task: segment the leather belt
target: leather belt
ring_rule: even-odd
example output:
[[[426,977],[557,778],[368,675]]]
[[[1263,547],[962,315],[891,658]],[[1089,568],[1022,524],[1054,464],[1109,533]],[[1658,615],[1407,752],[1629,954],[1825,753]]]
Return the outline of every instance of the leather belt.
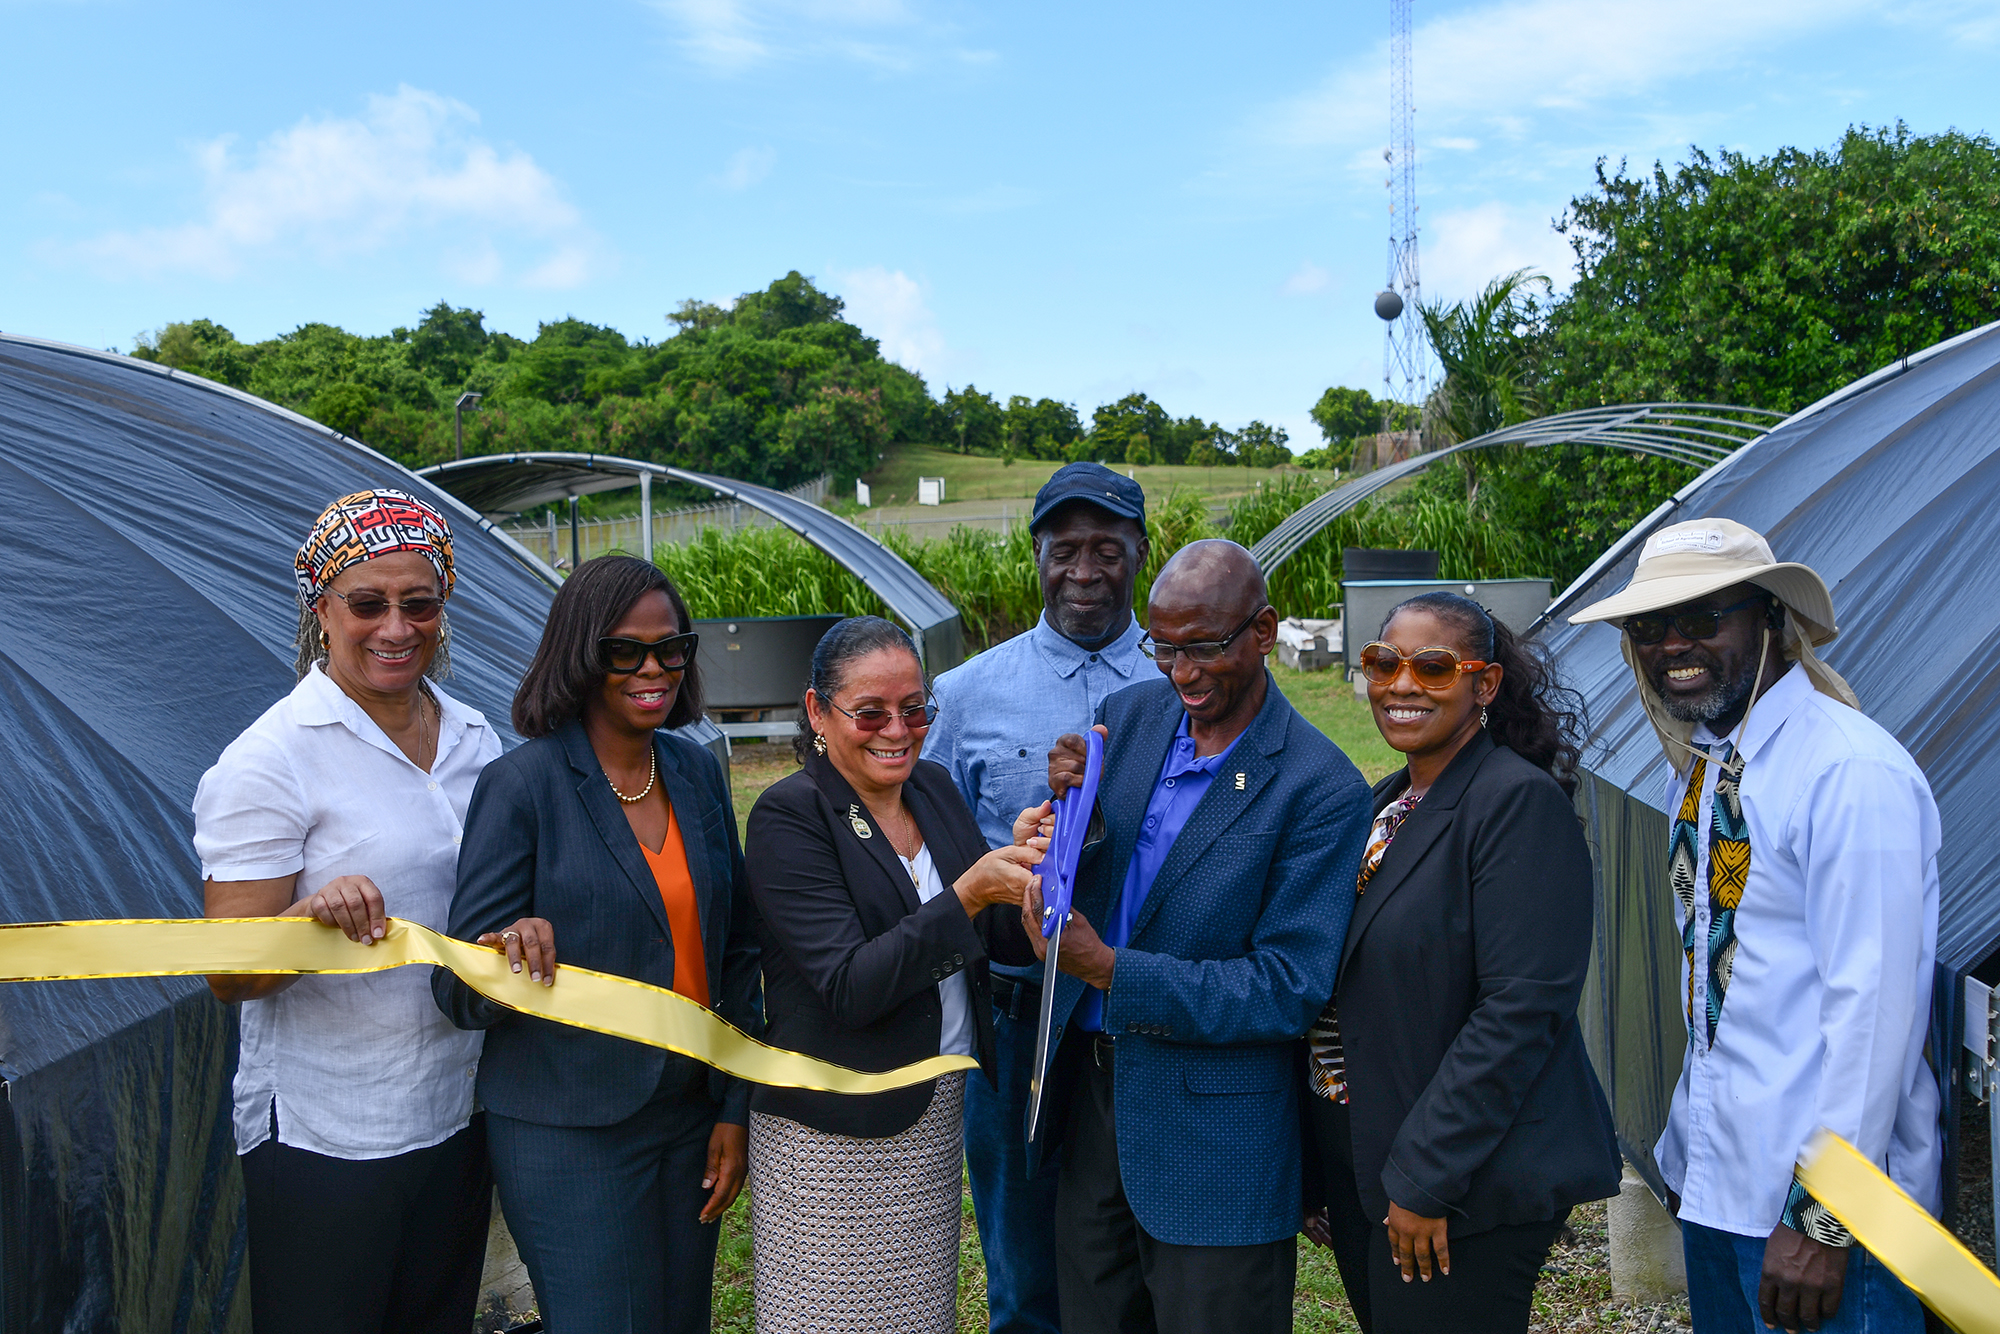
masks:
[[[995,973],[990,978],[993,1003],[1011,1019],[1030,1018],[1039,1011],[1042,987],[1036,983],[1022,981]]]

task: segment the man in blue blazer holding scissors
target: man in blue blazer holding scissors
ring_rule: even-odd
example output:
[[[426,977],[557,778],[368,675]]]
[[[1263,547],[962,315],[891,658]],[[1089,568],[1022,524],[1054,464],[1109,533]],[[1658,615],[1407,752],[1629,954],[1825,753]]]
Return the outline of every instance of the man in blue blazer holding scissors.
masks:
[[[1205,540],[1179,551],[1152,585],[1147,650],[1167,678],[1111,695],[1096,711],[1107,744],[1098,800],[1059,954],[1040,1152],[1063,1146],[1056,1207],[1057,1274],[1064,1334],[1291,1330],[1302,1178],[1295,1046],[1331,993],[1370,817],[1370,790],[1351,760],[1291,708],[1263,665],[1277,635],[1263,577],[1247,550],[1231,542]],[[1083,780],[1084,740],[1067,734],[1050,754],[1050,787],[1058,796]],[[1031,892],[1023,916],[1041,949],[1040,896]]]

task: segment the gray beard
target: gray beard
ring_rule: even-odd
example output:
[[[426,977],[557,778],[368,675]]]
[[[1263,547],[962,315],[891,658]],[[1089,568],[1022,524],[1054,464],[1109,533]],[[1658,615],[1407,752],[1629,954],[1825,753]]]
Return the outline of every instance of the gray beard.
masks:
[[[1705,694],[1692,698],[1677,698],[1658,691],[1662,707],[1669,717],[1681,722],[1708,723],[1730,714],[1747,700],[1755,685],[1757,669],[1761,661],[1761,656],[1746,660],[1736,680],[1719,683]]]

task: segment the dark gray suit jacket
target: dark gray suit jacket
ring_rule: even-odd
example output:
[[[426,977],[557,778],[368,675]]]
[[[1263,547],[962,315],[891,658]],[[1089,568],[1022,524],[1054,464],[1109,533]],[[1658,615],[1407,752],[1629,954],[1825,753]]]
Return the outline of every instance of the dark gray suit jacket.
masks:
[[[1621,1166],[1608,1106],[1583,1049],[1577,1012],[1592,941],[1593,886],[1590,856],[1574,806],[1554,779],[1482,732],[1462,749],[1399,829],[1354,910],[1343,952],[1336,1000],[1349,1085],[1356,1184],[1371,1221],[1385,1217],[1390,1199],[1425,1217],[1448,1217],[1452,1237],[1550,1219],[1579,1203],[1617,1193]],[[1376,785],[1376,811],[1408,787],[1407,768]]]
[[[579,721],[528,742],[488,765],[478,780],[467,814],[448,935],[469,941],[531,915],[547,919],[555,931],[558,968],[573,964],[671,989],[674,973],[674,945],[657,883]],[[659,1086],[668,1061],[688,1061],[661,1049],[519,1014],[486,1000],[442,968],[431,979],[439,1006],[461,1028],[488,1030],[476,1086],[481,1105],[503,1116],[552,1127],[614,1125],[641,1109]],[[680,828],[700,915],[711,1008],[752,1036],[762,1033],[758,945],[727,783],[713,755],[686,740],[657,733],[659,773]],[[743,1082],[711,1071],[710,1088],[727,1123],[746,1123],[749,1089]]]

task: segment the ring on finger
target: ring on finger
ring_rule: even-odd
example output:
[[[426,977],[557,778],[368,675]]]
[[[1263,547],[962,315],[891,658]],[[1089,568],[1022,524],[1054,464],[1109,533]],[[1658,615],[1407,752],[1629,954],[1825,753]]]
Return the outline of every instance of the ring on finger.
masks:
[[[510,930],[502,933],[502,937],[503,942],[510,941],[520,941],[521,937],[520,932]]]

